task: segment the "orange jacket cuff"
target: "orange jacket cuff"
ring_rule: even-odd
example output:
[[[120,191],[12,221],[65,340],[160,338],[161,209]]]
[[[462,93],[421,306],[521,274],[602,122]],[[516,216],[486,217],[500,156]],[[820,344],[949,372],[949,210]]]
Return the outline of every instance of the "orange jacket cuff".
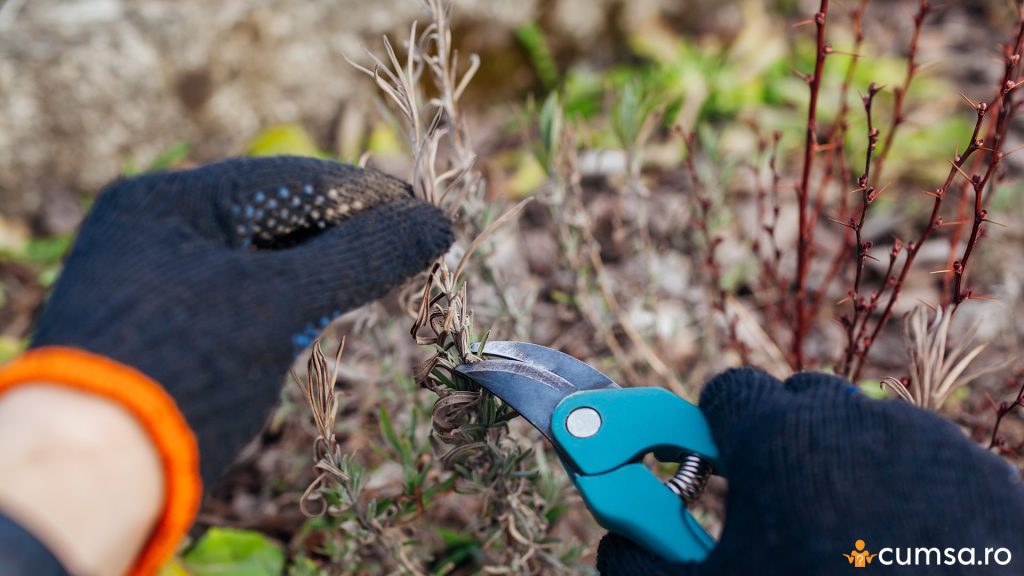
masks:
[[[157,450],[164,470],[165,483],[164,509],[145,546],[130,571],[132,575],[153,575],[173,554],[191,526],[200,506],[202,486],[199,471],[199,453],[195,437],[174,401],[160,385],[139,371],[105,357],[72,348],[46,347],[27,352],[0,370],[0,394],[21,385],[44,383],[67,387],[104,397],[122,406],[136,417]]]

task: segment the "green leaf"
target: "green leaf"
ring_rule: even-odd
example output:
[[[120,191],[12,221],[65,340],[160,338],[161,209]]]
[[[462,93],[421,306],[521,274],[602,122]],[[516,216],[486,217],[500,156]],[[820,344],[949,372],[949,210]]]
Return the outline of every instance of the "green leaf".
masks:
[[[27,339],[20,339],[16,337],[0,335],[0,364],[4,363],[21,353],[27,346]]]
[[[588,70],[572,70],[567,75],[563,89],[564,93],[564,110],[566,116],[576,119],[591,119],[601,112],[604,104],[605,90],[607,82],[604,74],[598,74]]]
[[[539,162],[551,176],[554,172],[561,142],[562,135],[563,111],[556,93],[552,93],[547,98],[538,113],[535,109],[529,111],[537,116],[538,140],[535,144],[533,151]]]
[[[640,135],[654,107],[647,89],[639,79],[633,79],[620,88],[618,92],[618,99],[612,111],[612,125],[613,131],[619,142],[625,149],[630,149],[636,146]]]
[[[574,305],[575,301],[575,296],[565,292],[558,290],[554,290],[550,295],[553,300],[558,303],[565,305]]]
[[[21,254],[16,256],[16,259],[26,262],[41,264],[52,264],[59,263],[71,244],[71,234],[64,235],[36,238],[30,240]]]
[[[410,450],[407,443],[403,442],[394,429],[390,416],[386,409],[382,407],[379,411],[380,430],[385,439],[392,448],[401,455],[403,462],[408,461],[410,456]]]
[[[863,380],[857,386],[864,395],[870,398],[878,400],[892,398],[893,394],[886,388],[880,385],[878,380]]]
[[[536,157],[532,155],[522,154],[518,160],[515,170],[508,185],[510,197],[514,199],[521,199],[533,194],[545,184],[547,173],[544,167],[540,165]]]
[[[402,138],[398,132],[391,126],[386,123],[379,123],[374,127],[369,136],[367,144],[367,151],[377,155],[401,154],[404,149]]]
[[[445,546],[443,556],[434,564],[439,568],[458,566],[480,554],[481,545],[479,541],[471,535],[443,528],[438,528],[437,533],[441,538]]]
[[[173,558],[158,570],[157,576],[191,576],[184,566],[180,558]]]
[[[58,264],[49,264],[38,272],[37,279],[42,286],[46,288],[52,287],[56,282],[62,270],[62,266]]]
[[[516,37],[525,50],[533,69],[544,88],[549,91],[554,89],[559,83],[559,71],[551,50],[544,34],[540,27],[533,23],[529,23],[516,29]]]
[[[193,576],[279,576],[283,572],[285,564],[285,555],[281,546],[257,532],[223,528],[212,528],[204,536],[183,558],[186,567]]]
[[[124,161],[121,170],[122,174],[126,177],[131,177],[144,173],[167,170],[177,167],[186,160],[187,160],[191,152],[191,145],[186,141],[180,141],[161,152],[145,167],[140,167],[134,158],[130,158]]]
[[[299,156],[320,157],[324,156],[316,145],[313,139],[302,126],[295,124],[284,124],[267,128],[250,141],[248,148],[248,155],[254,156],[294,155]]]
[[[150,164],[145,171],[150,172],[166,170],[176,167],[187,159],[191,152],[191,145],[186,141],[182,141],[173,145],[158,155]]]
[[[323,569],[311,559],[302,555],[294,561],[288,570],[288,576],[320,576],[328,573]]]

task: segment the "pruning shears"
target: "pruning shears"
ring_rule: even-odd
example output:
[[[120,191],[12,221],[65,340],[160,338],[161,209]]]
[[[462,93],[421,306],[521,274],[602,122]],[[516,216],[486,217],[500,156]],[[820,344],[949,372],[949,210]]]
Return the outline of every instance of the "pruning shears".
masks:
[[[598,370],[571,356],[544,346],[522,342],[489,342],[474,351],[486,359],[457,366],[455,371],[493,393],[537,428],[554,446],[565,469],[600,525],[629,539],[671,562],[697,562],[704,559],[715,543],[687,510],[687,504],[698,498],[718,457],[706,420],[699,408],[663,388],[622,388]],[[679,462],[681,467],[671,479],[663,483],[641,460],[650,452],[661,462]]]

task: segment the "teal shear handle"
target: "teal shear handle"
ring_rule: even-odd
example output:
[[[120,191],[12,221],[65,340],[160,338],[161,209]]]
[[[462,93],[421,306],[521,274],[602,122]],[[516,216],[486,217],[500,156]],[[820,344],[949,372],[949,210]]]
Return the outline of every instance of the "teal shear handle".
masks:
[[[626,537],[668,560],[678,562],[698,562],[703,560],[714,546],[714,541],[690,514],[683,499],[653,474],[640,460],[649,452],[662,462],[681,462],[686,455],[696,455],[712,465],[717,461],[718,454],[705,419],[696,406],[663,389],[657,388],[606,388],[578,392],[565,397],[552,412],[551,431],[569,473],[595,518],[603,527]]]

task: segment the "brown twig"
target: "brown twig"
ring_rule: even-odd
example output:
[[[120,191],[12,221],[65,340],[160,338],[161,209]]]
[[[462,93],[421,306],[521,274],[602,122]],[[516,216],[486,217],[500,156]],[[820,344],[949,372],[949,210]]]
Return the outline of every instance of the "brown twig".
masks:
[[[983,232],[983,223],[988,221],[988,213],[985,207],[985,192],[1005,155],[1002,150],[1006,135],[1020,105],[1013,98],[1016,89],[1022,82],[1018,79],[1021,56],[1024,48],[1024,20],[1018,28],[1014,44],[1006,47],[1003,81],[999,92],[989,107],[995,108],[998,104],[998,111],[992,132],[992,138],[985,142],[989,149],[987,157],[988,165],[983,175],[973,174],[969,180],[974,193],[974,215],[971,232],[961,258],[952,264],[953,282],[952,303],[957,306],[970,297],[970,291],[963,289],[962,285],[969,261]]]
[[[780,177],[778,169],[778,155],[782,132],[776,131],[772,134],[770,146],[767,139],[762,138],[760,146],[762,156],[767,157],[769,177],[767,186],[763,184],[763,176],[757,173],[758,183],[757,193],[758,213],[758,225],[752,244],[752,250],[758,258],[761,271],[760,286],[766,300],[763,304],[766,312],[770,315],[769,320],[763,327],[774,339],[779,337],[774,330],[787,325],[788,309],[788,283],[781,274],[782,251],[776,236],[781,209],[779,198]],[[764,237],[767,241],[763,243],[760,236]]]
[[[913,81],[920,68],[917,59],[920,36],[924,21],[933,8],[927,0],[919,0],[919,7],[913,18],[914,26],[903,84],[894,89],[894,103],[890,126],[884,143],[875,160],[875,177],[880,181],[885,167],[885,163],[892,149],[896,134],[907,118],[905,107],[906,97]]]
[[[1018,374],[1017,379],[1019,380],[1020,386],[1016,396],[1011,402],[1002,401],[998,406],[994,406],[996,414],[996,419],[992,431],[990,440],[989,449],[995,448],[1000,446],[1001,442],[997,435],[1004,418],[1019,408],[1024,407],[1024,379]]]
[[[859,4],[850,13],[851,25],[854,35],[854,45],[850,52],[830,50],[830,54],[846,55],[850,57],[839,93],[839,110],[833,120],[826,144],[818,147],[827,151],[823,164],[824,168],[817,189],[814,208],[811,212],[811,221],[810,225],[813,229],[817,224],[817,218],[822,214],[825,202],[826,192],[830,186],[838,165],[840,176],[847,182],[847,169],[845,159],[846,151],[845,138],[848,127],[849,101],[848,97],[859,61],[864,39],[863,22],[865,12],[869,0],[860,0]],[[810,309],[812,314],[820,308],[820,304],[813,304]],[[821,300],[815,297],[815,302]]]
[[[861,238],[861,232],[869,203],[865,203],[870,195],[880,193],[879,189],[868,182],[871,172],[871,155],[878,147],[879,131],[871,129],[871,119],[869,113],[869,145],[865,169],[857,183],[863,200],[858,222],[851,218],[847,227],[853,233],[852,244],[857,253],[853,290],[845,297],[853,302],[853,314],[840,318],[847,334],[847,344],[839,368],[840,372],[851,378],[858,377],[863,358],[873,343],[873,337],[865,338],[867,325],[883,294],[887,288],[892,288],[895,295],[898,289],[893,278],[896,262],[902,250],[902,243],[896,238],[890,253],[886,274],[880,286],[867,297],[861,296],[860,291],[865,262],[870,245]],[[914,25],[903,83],[894,90],[894,103],[891,121],[884,144],[874,157],[874,181],[880,182],[888,155],[892,149],[896,134],[907,119],[906,97],[915,78],[920,69],[917,59],[921,31],[925,20],[933,7],[925,0],[920,0],[918,9],[913,18]],[[873,84],[869,89],[870,99],[881,89]],[[894,299],[885,308],[889,312]]]
[[[860,353],[849,373],[853,379],[859,378],[869,351],[891,316],[893,307],[915,258],[922,245],[943,222],[940,212],[944,199],[952,188],[959,174],[975,192],[975,214],[972,236],[965,248],[965,257],[954,263],[946,273],[952,272],[954,279],[953,303],[958,304],[971,296],[970,291],[962,291],[961,284],[965,267],[963,262],[968,259],[983,231],[982,224],[988,222],[984,204],[984,191],[1003,156],[1001,149],[1006,131],[1018,107],[1013,103],[1012,94],[1021,83],[1015,78],[1019,73],[1021,51],[1024,46],[1024,20],[1018,23],[1014,44],[1007,47],[1004,59],[1004,77],[997,93],[990,102],[974,102],[965,97],[966,101],[976,110],[976,120],[969,143],[963,153],[955,156],[944,184],[928,195],[933,197],[933,208],[927,224],[916,241],[907,243],[907,257],[898,275],[885,281],[890,286],[889,297],[881,315],[870,332],[865,321],[859,333]],[[988,167],[983,175],[965,171],[968,160],[978,151],[988,152]],[[981,133],[989,111],[995,109],[999,111],[991,130],[994,142],[986,142]]]
[[[797,191],[799,210],[799,229],[796,282],[796,313],[791,350],[793,367],[797,370],[803,369],[804,361],[803,344],[807,331],[808,311],[806,286],[813,242],[812,216],[808,212],[810,193],[809,187],[814,160],[817,149],[817,108],[825,59],[832,49],[825,39],[829,0],[821,0],[819,10],[814,17],[817,31],[816,40],[816,58],[814,72],[810,75],[804,77],[809,87],[810,96],[808,110],[802,174]]]
[[[834,145],[830,151],[826,166],[826,174],[821,185],[822,190],[830,184],[838,163],[838,170],[842,182],[850,182],[851,176],[846,161],[845,138],[848,130],[849,94],[859,61],[864,39],[863,20],[869,0],[860,0],[858,6],[852,10],[850,15],[854,38],[852,55],[846,71],[839,95],[839,110],[833,123],[831,140]],[[836,250],[828,271],[816,291],[811,307],[811,311],[819,311],[830,288],[841,270],[846,259],[847,251]],[[841,220],[849,217],[849,194],[842,194],[837,218]],[[844,232],[844,241],[850,249],[855,247],[852,230],[847,227]],[[820,214],[824,209],[820,204],[815,211]]]
[[[769,165],[771,177],[770,191],[772,207],[770,220],[765,229],[770,240],[771,260],[771,269],[769,276],[779,293],[779,314],[786,314],[788,298],[784,297],[788,288],[781,275],[782,265],[782,253],[776,234],[780,217],[781,209],[779,194],[781,186],[781,177],[778,166],[779,147],[783,134],[777,130],[773,135],[773,141]]]
[[[976,107],[976,121],[968,144],[963,153],[955,156],[944,183],[933,192],[928,193],[933,199],[932,210],[927,224],[915,241],[906,244],[906,258],[898,275],[888,280],[878,291],[879,299],[888,287],[888,298],[882,313],[871,329],[868,322],[863,322],[857,334],[859,350],[847,372],[854,381],[858,380],[869,352],[881,331],[891,317],[894,304],[898,299],[916,256],[923,245],[942,222],[940,211],[945,197],[958,174],[964,174],[962,167],[977,150],[981,149],[983,143],[979,136],[988,108],[983,102]]]
[[[845,225],[854,234],[854,282],[846,298],[852,302],[852,314],[841,316],[841,322],[847,330],[847,345],[839,372],[845,374],[860,349],[856,337],[861,324],[866,321],[877,300],[876,296],[868,299],[860,295],[865,266],[873,243],[863,239],[862,233],[869,209],[882,191],[871,184],[871,174],[872,160],[878,144],[879,132],[874,126],[872,111],[873,102],[880,89],[876,84],[872,83],[863,99],[867,128],[867,144],[863,171],[856,182],[861,199],[860,213],[856,219],[851,217]],[[894,262],[896,254],[890,259],[890,270]]]
[[[738,337],[737,320],[735,316],[730,315],[727,306],[727,295],[722,283],[722,271],[716,257],[717,249],[721,242],[721,238],[714,235],[710,228],[710,221],[712,202],[706,187],[697,170],[695,160],[696,134],[692,132],[683,137],[685,148],[685,164],[691,180],[691,191],[695,200],[697,215],[693,222],[705,245],[704,267],[710,277],[709,284],[712,294],[712,306],[723,318],[726,325],[726,346],[736,351],[746,364],[749,351],[746,346]]]

